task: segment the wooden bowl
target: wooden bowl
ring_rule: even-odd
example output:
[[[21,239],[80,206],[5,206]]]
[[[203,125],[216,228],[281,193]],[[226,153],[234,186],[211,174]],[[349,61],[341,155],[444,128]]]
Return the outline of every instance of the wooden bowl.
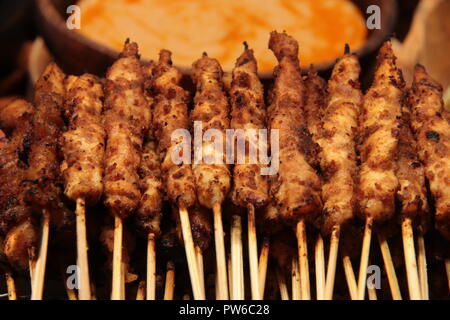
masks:
[[[71,31],[66,28],[65,17],[66,8],[76,1],[70,0],[37,0],[37,13],[38,23],[43,37],[49,49],[55,58],[55,59],[67,73],[80,74],[86,72],[90,72],[99,75],[103,75],[107,67],[115,60],[118,55],[117,51],[100,44],[88,38],[77,32]],[[353,0],[362,11],[363,16],[367,16],[365,11],[369,5],[378,5],[381,9],[381,17],[382,21],[380,30],[370,30],[365,43],[356,53],[361,59],[363,65],[367,61],[372,59],[374,54],[384,41],[390,36],[394,29],[397,13],[397,5],[396,0]],[[318,64],[316,67],[319,71],[327,71],[334,65],[335,60]],[[184,72],[189,72],[190,66],[178,66]],[[272,73],[262,73],[261,78],[270,78]]]

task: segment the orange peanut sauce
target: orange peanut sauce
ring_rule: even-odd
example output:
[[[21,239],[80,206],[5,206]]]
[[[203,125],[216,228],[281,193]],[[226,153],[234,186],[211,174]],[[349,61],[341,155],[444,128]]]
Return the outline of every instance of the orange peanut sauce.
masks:
[[[361,11],[349,0],[172,0],[165,1],[161,0],[82,0],[77,3],[81,9],[81,28],[79,32],[96,41],[117,50],[121,50],[124,40],[128,38],[139,43],[142,56],[146,59],[156,59],[161,48],[172,50],[176,65],[189,67],[204,51],[221,62],[225,71],[230,71],[242,50],[242,44],[245,40],[255,52],[260,72],[270,72],[276,63],[272,53],[267,49],[270,30],[285,30],[300,42],[300,60],[303,67],[312,63],[316,64],[338,58],[343,53],[345,42],[354,50],[363,45],[367,34],[364,18]]]

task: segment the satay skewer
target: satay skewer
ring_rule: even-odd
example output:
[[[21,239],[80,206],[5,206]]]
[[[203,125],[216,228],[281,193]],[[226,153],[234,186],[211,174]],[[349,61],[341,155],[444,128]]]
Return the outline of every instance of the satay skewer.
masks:
[[[276,276],[280,292],[281,299],[284,300],[289,300],[289,294],[286,282],[285,276],[281,270],[277,266],[276,272]]]
[[[115,216],[114,223],[114,238],[113,257],[112,264],[113,268],[112,273],[112,283],[111,300],[122,300],[123,294],[124,280],[124,276],[122,263],[123,259],[122,256],[123,248],[122,250],[123,240],[123,221],[119,216]]]
[[[449,292],[450,290],[450,258],[448,258],[444,260],[445,268],[447,277]]]
[[[421,300],[422,298],[420,286],[419,279],[417,264],[417,260],[415,252],[414,242],[414,238],[411,219],[405,217],[402,221],[401,225],[402,229],[403,246],[404,250],[405,259],[405,263],[407,274],[409,293],[411,300]]]
[[[136,300],[145,300],[146,296],[146,285],[145,280],[140,280],[138,286],[136,296]],[[155,300],[153,299],[147,299],[150,300]]]
[[[329,255],[327,269],[326,277],[325,292],[325,300],[332,300],[333,296],[335,276],[336,274],[336,268],[339,248],[340,232],[340,226],[335,226],[331,234],[330,238],[330,242]]]
[[[264,101],[264,92],[263,87],[258,77],[256,59],[246,43],[244,43],[244,53],[237,59],[233,73],[233,78],[229,94],[231,98],[232,113],[231,128],[235,130],[244,131],[244,137],[233,137],[241,141],[232,140],[233,146],[245,145],[244,150],[238,150],[239,153],[245,152],[244,162],[235,164],[233,173],[234,183],[232,194],[233,203],[239,207],[247,209],[247,218],[248,252],[250,269],[251,295],[253,300],[261,300],[261,294],[259,286],[258,253],[255,214],[255,209],[265,205],[268,200],[268,186],[267,177],[261,173],[263,166],[261,162],[252,163],[250,153],[252,149],[258,156],[259,144],[249,130],[256,132],[260,129],[265,129],[266,123],[266,113]]]
[[[38,256],[37,257],[33,279],[33,283],[32,290],[31,300],[42,300],[45,277],[46,264],[47,260],[48,244],[49,239],[50,217],[48,210],[44,209],[42,220],[41,230],[42,230]]]
[[[61,170],[65,185],[65,193],[67,197],[76,203],[77,262],[79,266],[79,298],[86,301],[91,299],[88,257],[88,248],[86,230],[86,206],[98,202],[103,192],[103,186],[102,182],[104,155],[105,133],[102,120],[103,104],[103,89],[100,80],[92,75],[86,74],[79,77],[75,76],[66,77],[65,84],[66,93],[64,105],[64,113],[69,126],[68,130],[62,135],[62,149],[64,156],[64,160],[61,166]]]
[[[397,157],[401,127],[402,109],[404,101],[404,88],[405,84],[400,71],[396,65],[396,58],[392,50],[391,42],[387,41],[380,50],[377,59],[378,63],[371,88],[367,92],[364,97],[359,131],[361,135],[360,153],[361,161],[359,180],[359,208],[365,219],[365,228],[358,281],[358,299],[364,299],[365,294],[366,280],[372,230],[374,223],[384,222],[392,218],[395,212],[395,201],[400,185],[397,175],[398,166]]]

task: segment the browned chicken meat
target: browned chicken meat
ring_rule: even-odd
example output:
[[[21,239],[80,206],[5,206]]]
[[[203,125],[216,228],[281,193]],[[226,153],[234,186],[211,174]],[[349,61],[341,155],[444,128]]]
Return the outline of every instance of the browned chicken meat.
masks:
[[[66,87],[67,91],[65,105],[66,114],[69,124],[69,129],[62,135],[62,149],[64,156],[64,161],[61,168],[65,182],[65,193],[67,197],[74,201],[78,199],[83,199],[90,205],[95,204],[101,197],[103,190],[102,176],[103,172],[105,141],[105,133],[102,120],[103,98],[103,89],[99,79],[92,75],[87,74],[80,77],[75,76],[71,76],[66,79]]]
[[[400,131],[401,108],[403,103],[404,91],[404,83],[401,72],[396,65],[396,59],[392,50],[390,42],[386,42],[380,50],[378,57],[378,64],[372,86],[366,94],[364,98],[360,126],[361,141],[360,150],[361,165],[360,169],[359,200],[360,211],[366,218],[370,218],[377,222],[382,222],[390,219],[395,212],[395,196],[399,187],[399,183],[396,176],[397,164],[396,157],[398,146]]]
[[[245,163],[240,164],[235,161],[233,175],[234,183],[232,193],[232,199],[235,204],[245,208],[250,204],[257,208],[265,205],[268,200],[268,185],[267,176],[261,175],[262,163],[251,163],[249,156],[249,150],[255,150],[259,153],[259,147],[254,139],[249,139],[249,130],[257,130],[266,128],[266,113],[264,99],[264,90],[257,73],[257,64],[252,50],[245,45],[245,49],[243,53],[237,60],[232,76],[231,88],[229,92],[232,108],[231,117],[231,128],[235,130],[243,130],[245,135]]]
[[[445,119],[444,114],[441,85],[431,78],[423,67],[419,65],[415,68],[413,85],[409,99],[409,103],[411,110],[411,125],[417,140],[419,157],[425,166],[425,175],[429,183],[430,190],[434,200],[436,211],[435,220],[437,229],[448,239],[450,239],[450,123]]]
[[[195,124],[196,120],[202,127],[202,134],[213,128],[215,132],[208,131],[212,136],[204,135],[205,141],[200,145],[194,146],[194,154],[198,155],[198,159],[194,159],[193,171],[196,182],[197,195],[199,203],[207,208],[212,209],[215,205],[223,203],[230,189],[230,173],[226,161],[225,153],[226,129],[230,128],[229,113],[229,106],[227,98],[223,88],[222,78],[223,74],[220,64],[216,59],[209,58],[205,53],[202,58],[198,60],[193,64],[192,71],[192,77],[197,89],[195,99],[195,106],[191,114],[191,119]],[[218,143],[218,148],[214,143]]]
[[[51,216],[51,221],[58,227],[63,227],[71,224],[73,216],[64,204],[62,196],[62,178],[60,170],[61,152],[59,144],[61,134],[64,130],[64,122],[62,117],[63,103],[65,93],[64,82],[64,75],[55,63],[50,63],[35,85],[35,94],[34,98],[35,106],[35,111],[32,118],[32,128],[29,136],[25,138],[26,144],[29,145],[28,168],[25,186],[27,191],[26,199],[31,206],[40,212],[48,212]]]
[[[402,109],[402,114],[401,127],[398,148],[398,166],[396,174],[399,181],[399,189],[397,193],[397,197],[401,204],[401,211],[402,215],[408,217],[417,224],[421,225],[425,228],[427,224],[429,210],[427,196],[427,191],[425,181],[425,170],[423,165],[418,156],[418,146],[411,130],[410,125],[410,113],[408,107],[405,105]]]
[[[196,196],[195,181],[191,166],[183,160],[178,164],[174,163],[173,154],[180,153],[183,143],[187,143],[186,136],[178,136],[172,139],[177,130],[186,130],[182,132],[188,134],[189,124],[188,108],[189,94],[179,85],[182,75],[179,70],[172,66],[171,52],[165,50],[161,50],[159,62],[155,68],[152,90],[155,99],[153,119],[153,127],[155,139],[159,143],[157,148],[161,162],[161,168],[164,186],[165,191],[170,201],[175,204],[180,208],[188,208],[192,206],[196,203]],[[184,155],[180,154],[180,156],[188,156],[190,160],[191,155]]]
[[[30,103],[25,100],[21,99],[16,99],[10,103],[0,110],[0,128],[6,132],[10,132],[15,128],[17,119],[26,113],[33,114],[33,107]]]
[[[303,216],[312,220],[322,210],[322,203],[320,195],[321,189],[321,183],[320,179],[310,164],[311,159],[314,159],[316,148],[307,129],[306,119],[304,109],[304,97],[305,89],[300,70],[298,56],[298,43],[285,33],[272,32],[270,37],[269,48],[273,51],[279,62],[274,74],[275,82],[271,97],[271,104],[269,108],[269,124],[271,130],[279,130],[279,170],[277,175],[272,177],[270,191],[275,205],[283,220],[293,222]]]
[[[359,82],[360,68],[357,56],[350,54],[345,54],[336,64],[333,69],[332,75],[328,83],[328,100],[325,108],[318,142],[321,148],[320,157],[321,168],[324,179],[322,190],[322,197],[324,202],[323,215],[323,230],[327,233],[331,233],[333,227],[341,227],[354,217],[356,201],[357,174],[356,151],[356,138],[358,126],[358,121],[362,104],[362,95]]]
[[[107,138],[104,185],[105,204],[112,214],[125,218],[134,212],[138,205],[141,198],[138,170],[141,160],[143,141],[150,124],[150,112],[144,92],[144,76],[139,57],[137,44],[127,41],[123,50],[118,59],[110,68],[107,73],[107,78],[105,86],[105,127]]]

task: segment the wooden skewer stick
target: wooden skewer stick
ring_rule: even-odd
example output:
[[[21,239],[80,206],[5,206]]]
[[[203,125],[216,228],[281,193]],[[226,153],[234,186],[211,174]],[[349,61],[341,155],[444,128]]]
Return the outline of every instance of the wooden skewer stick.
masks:
[[[418,253],[418,261],[419,275],[419,279],[421,290],[421,295],[423,300],[429,300],[429,289],[428,285],[427,264],[424,236],[422,227],[419,227],[419,231],[417,239]]]
[[[371,241],[372,229],[373,219],[369,216],[366,220],[363,241],[359,272],[358,283],[358,295],[357,300],[364,300],[366,287],[366,283],[367,271],[369,259]]]
[[[292,262],[291,275],[292,273],[292,300],[301,300],[301,284],[299,266],[297,257],[293,257]]]
[[[387,275],[393,300],[402,300],[401,292],[396,274],[395,268],[393,263],[392,258],[387,240],[384,234],[381,231],[378,235],[379,244],[382,254]]]
[[[79,285],[80,287],[78,291],[80,300],[91,300],[90,283],[89,269],[88,260],[88,248],[86,231],[85,210],[85,200],[80,198],[76,202],[76,222],[77,244],[77,261],[79,265],[80,276],[79,281]]]
[[[450,258],[446,258],[448,259],[445,259],[445,266],[447,277],[449,290],[450,292]]]
[[[203,292],[197,264],[197,260],[194,245],[188,211],[186,208],[180,208],[179,211],[181,225],[186,255],[189,271],[192,288],[195,300],[205,300],[205,296]]]
[[[335,226],[332,231],[330,239],[330,246],[328,263],[327,270],[325,289],[325,300],[332,300],[333,296],[334,287],[336,270],[337,261],[339,245],[340,233],[340,226]]]
[[[232,269],[231,254],[229,254],[227,260],[228,279],[229,294],[230,300],[233,300],[233,296],[232,281]],[[216,281],[216,286],[217,284],[217,279]],[[216,296],[217,298],[217,295]]]
[[[270,241],[268,237],[265,237],[263,241],[259,260],[259,285],[261,294],[261,298],[263,301],[264,297],[265,285],[266,279],[268,262],[270,245]]]
[[[255,209],[253,205],[249,203],[248,208],[248,248],[249,254],[250,276],[251,282],[252,300],[261,300],[261,295],[259,285],[258,256],[257,241],[256,232],[255,213]]]
[[[289,295],[284,274],[281,272],[279,267],[277,267],[276,273],[277,281],[279,286],[280,294],[282,300],[289,300]]]
[[[146,300],[156,300],[156,256],[155,235],[149,232],[147,242],[147,270],[146,293]]]
[[[378,300],[377,297],[376,289],[371,287],[368,287],[368,294],[369,300],[376,301],[374,300]]]
[[[243,258],[242,230],[242,221],[240,215],[232,215],[231,232],[231,277],[232,281],[231,290],[232,294],[231,296],[233,300],[244,300],[244,292],[242,289],[244,285],[242,282],[243,276]]]
[[[301,293],[302,300],[311,300],[310,287],[309,271],[308,258],[307,244],[306,235],[306,228],[305,223],[302,217],[297,224],[296,232],[298,244],[299,266],[300,271],[301,283],[302,292]]]
[[[6,280],[8,295],[8,300],[17,300],[17,292],[14,278],[13,277],[11,272],[7,271],[6,270],[5,275]]]
[[[29,269],[31,284],[32,287],[34,278],[36,263],[36,249],[35,247],[32,247],[28,248],[29,265]]]
[[[421,300],[422,298],[420,289],[419,280],[415,250],[414,243],[414,239],[411,219],[405,217],[402,222],[402,234],[406,267],[408,283],[409,295],[411,300]]]
[[[224,237],[223,227],[222,222],[222,218],[221,207],[220,203],[216,203],[213,208],[214,222],[215,247],[216,255],[217,272],[218,280],[218,287],[219,300],[228,300],[229,296],[228,293],[228,289],[227,270],[225,250]]]
[[[173,300],[175,284],[175,265],[170,260],[167,264],[167,270],[166,274],[165,285],[164,300]]]
[[[325,276],[325,266],[324,249],[324,245],[323,238],[319,232],[315,246],[315,264],[316,278],[316,282],[317,300],[325,300],[325,283],[326,285]]]
[[[50,224],[50,213],[45,209],[43,210],[42,227],[42,231],[40,248],[38,257],[36,263],[33,279],[32,292],[31,300],[42,300],[45,276],[46,265],[48,248],[49,230]]]
[[[146,284],[145,280],[141,280],[138,285],[136,297],[136,300],[145,300],[146,292]]]
[[[358,298],[358,287],[356,281],[355,274],[352,265],[351,260],[348,254],[344,252],[342,256],[342,259],[344,271],[345,274],[348,287],[350,296],[352,300],[357,300]]]
[[[122,273],[123,269],[122,262],[122,255],[123,233],[123,225],[122,220],[119,216],[115,216],[114,238],[113,259],[112,289],[111,300],[121,300],[122,295],[122,287],[123,277]]]
[[[62,276],[63,282],[64,280],[64,285],[68,299],[73,301],[78,300],[78,298],[77,293],[75,289],[73,289],[71,285],[68,285],[68,277],[64,266],[61,262],[60,267],[60,271]]]
[[[197,265],[199,273],[199,278],[201,286],[202,291],[204,296],[205,296],[204,272],[203,253],[200,247],[196,246],[195,247],[195,251],[196,255]]]

